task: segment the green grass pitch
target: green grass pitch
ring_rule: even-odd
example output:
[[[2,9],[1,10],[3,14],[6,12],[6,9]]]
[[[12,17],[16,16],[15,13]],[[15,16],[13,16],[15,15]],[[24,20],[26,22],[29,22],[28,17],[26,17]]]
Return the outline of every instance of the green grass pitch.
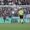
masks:
[[[30,24],[0,24],[0,30],[30,30]]]

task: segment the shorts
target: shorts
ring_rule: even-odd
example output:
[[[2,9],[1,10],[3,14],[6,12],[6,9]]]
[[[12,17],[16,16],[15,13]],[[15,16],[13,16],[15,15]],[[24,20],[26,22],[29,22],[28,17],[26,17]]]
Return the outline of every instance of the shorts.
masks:
[[[23,19],[23,15],[20,15],[20,19]]]

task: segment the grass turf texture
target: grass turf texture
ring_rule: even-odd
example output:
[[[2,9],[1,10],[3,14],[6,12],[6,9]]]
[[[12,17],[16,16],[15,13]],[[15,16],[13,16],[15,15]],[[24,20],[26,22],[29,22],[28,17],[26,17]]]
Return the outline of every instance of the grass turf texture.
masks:
[[[0,24],[0,30],[30,30],[30,24]]]

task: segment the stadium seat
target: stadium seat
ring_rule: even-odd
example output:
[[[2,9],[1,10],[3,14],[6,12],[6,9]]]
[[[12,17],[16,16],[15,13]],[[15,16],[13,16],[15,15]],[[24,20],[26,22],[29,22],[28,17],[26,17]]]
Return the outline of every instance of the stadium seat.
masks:
[[[20,23],[20,18],[18,17],[12,17],[12,21],[16,23],[16,22],[19,23]]]
[[[30,14],[27,14],[24,18],[24,22],[27,23],[29,23],[30,21]]]
[[[5,23],[11,23],[11,18],[7,17],[6,18]]]
[[[30,22],[29,19],[25,18],[27,19],[24,19],[25,24],[26,23],[29,23]]]
[[[0,17],[0,23],[4,23],[3,17]]]

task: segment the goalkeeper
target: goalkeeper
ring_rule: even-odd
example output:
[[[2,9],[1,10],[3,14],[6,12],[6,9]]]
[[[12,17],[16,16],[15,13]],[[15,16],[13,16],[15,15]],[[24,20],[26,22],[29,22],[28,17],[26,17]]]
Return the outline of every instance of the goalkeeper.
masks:
[[[22,25],[23,23],[23,22],[24,10],[23,8],[20,8],[18,12],[18,16],[20,17],[21,21]]]

